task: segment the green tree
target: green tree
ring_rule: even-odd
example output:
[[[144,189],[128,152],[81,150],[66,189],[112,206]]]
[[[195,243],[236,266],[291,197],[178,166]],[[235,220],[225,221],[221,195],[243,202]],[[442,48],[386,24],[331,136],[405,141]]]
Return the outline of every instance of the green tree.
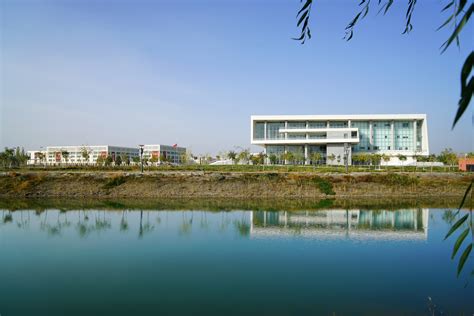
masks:
[[[96,164],[99,166],[104,166],[105,164],[106,158],[105,158],[101,155],[99,155],[96,160]]]
[[[446,148],[441,152],[439,156],[439,160],[445,164],[448,165],[448,169],[451,170],[451,166],[457,164],[458,158],[455,152],[450,148]]]
[[[397,155],[398,158],[401,163],[402,169],[403,172],[404,170],[404,163],[407,159],[407,156],[403,155],[404,154],[401,154]]]
[[[115,166],[121,166],[122,164],[122,159],[121,155],[117,155],[115,159]]]
[[[231,150],[231,152],[230,150],[227,154],[227,158],[231,160],[233,164],[236,164],[237,154],[236,152]]]
[[[334,153],[330,154],[327,158],[332,164],[336,159],[336,157]]]
[[[386,154],[382,154],[381,158],[382,158],[383,161],[387,164],[389,161],[390,163],[391,158],[390,156]]]
[[[87,163],[89,161],[90,155],[91,150],[88,148],[84,146],[83,146],[80,151],[81,151],[82,160]]]
[[[314,152],[310,154],[311,163],[314,165],[319,165],[320,162],[322,158],[322,154],[319,152]]]
[[[382,160],[382,156],[379,154],[374,154],[370,157],[373,159],[371,159],[374,166],[374,168],[378,166],[380,166],[381,160]]]
[[[241,161],[246,164],[250,163],[249,162],[250,156],[250,150],[248,149],[243,149],[238,153],[238,157],[239,161]]]
[[[270,164],[274,165],[277,164],[278,159],[277,155],[272,153],[272,154],[269,155],[269,158]]]
[[[111,155],[108,155],[105,159],[105,166],[110,166],[112,164],[113,160]]]
[[[61,153],[61,157],[64,158],[64,159],[67,165],[69,157],[69,152],[66,150],[62,150]]]

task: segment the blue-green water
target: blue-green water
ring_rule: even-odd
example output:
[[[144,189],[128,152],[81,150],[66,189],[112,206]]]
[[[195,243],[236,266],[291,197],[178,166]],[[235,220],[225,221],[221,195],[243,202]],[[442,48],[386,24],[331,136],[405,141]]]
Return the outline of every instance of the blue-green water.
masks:
[[[95,210],[62,212],[51,209],[46,211],[0,211],[0,315],[303,315],[460,315],[472,315],[474,311],[474,279],[469,276],[472,266],[472,257],[460,277],[456,277],[457,260],[450,259],[454,240],[442,241],[449,228],[450,213],[440,209],[408,209],[395,211],[347,210],[301,211],[224,211],[220,212],[194,211],[103,211]]]

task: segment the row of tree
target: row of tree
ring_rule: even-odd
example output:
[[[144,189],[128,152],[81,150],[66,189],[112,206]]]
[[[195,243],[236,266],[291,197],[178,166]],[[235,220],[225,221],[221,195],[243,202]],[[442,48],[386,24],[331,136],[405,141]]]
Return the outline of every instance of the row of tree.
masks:
[[[8,148],[6,147],[3,152],[0,152],[0,164],[3,168],[7,168],[18,167],[26,165],[27,162],[29,158],[29,156],[25,153],[24,148],[17,147],[15,148]]]

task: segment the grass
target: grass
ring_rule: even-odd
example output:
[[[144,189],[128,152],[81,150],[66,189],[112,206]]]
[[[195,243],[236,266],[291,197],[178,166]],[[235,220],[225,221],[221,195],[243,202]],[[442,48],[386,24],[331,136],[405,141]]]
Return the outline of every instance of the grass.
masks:
[[[342,166],[331,166],[323,165],[319,166],[301,165],[267,165],[263,166],[253,165],[182,165],[176,166],[163,165],[159,166],[145,166],[145,172],[156,171],[193,171],[216,172],[297,172],[320,173],[345,173],[345,168]],[[12,169],[5,169],[0,168],[1,171],[9,172],[13,170],[18,172],[21,171],[57,171],[84,172],[105,171],[114,172],[119,171],[140,172],[140,166],[112,166],[108,167],[102,166],[87,166],[83,165],[67,166],[59,166],[29,166]],[[386,166],[376,168],[373,166],[350,166],[348,171],[351,173],[362,172],[378,173],[395,172],[403,172],[407,173],[414,172],[460,172],[454,167],[435,167],[433,168],[408,166],[404,167]]]
[[[111,189],[115,187],[119,186],[126,182],[126,177],[122,176],[117,176],[107,180],[107,181],[103,186],[104,189]]]
[[[313,179],[314,182],[318,187],[321,192],[327,195],[335,195],[336,193],[334,192],[332,183],[325,179],[318,177],[317,177]]]

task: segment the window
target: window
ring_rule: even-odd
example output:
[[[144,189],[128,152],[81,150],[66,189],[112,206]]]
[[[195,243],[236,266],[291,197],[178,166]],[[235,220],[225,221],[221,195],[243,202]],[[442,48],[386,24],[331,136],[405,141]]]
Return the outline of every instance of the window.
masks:
[[[357,137],[357,131],[352,131],[351,133],[351,137]]]
[[[265,123],[261,122],[257,122],[255,125],[254,135],[254,139],[264,139],[264,133]]]

